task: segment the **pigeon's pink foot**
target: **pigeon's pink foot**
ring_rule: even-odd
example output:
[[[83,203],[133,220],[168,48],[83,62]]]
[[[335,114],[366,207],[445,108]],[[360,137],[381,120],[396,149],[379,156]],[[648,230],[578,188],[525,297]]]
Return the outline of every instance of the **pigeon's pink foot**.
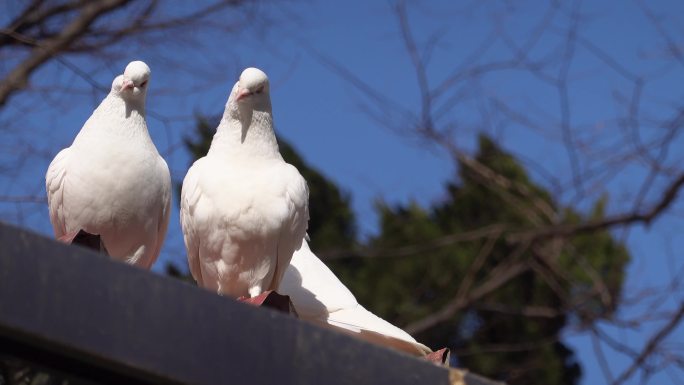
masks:
[[[425,359],[439,365],[444,365],[449,366],[449,360],[450,352],[448,348],[443,348],[433,352],[425,356]]]
[[[271,308],[285,313],[297,316],[297,314],[291,301],[289,296],[278,294],[277,292],[270,290],[271,291],[266,291],[255,297],[250,297],[242,296],[237,299],[238,301],[247,303],[255,306]]]
[[[71,244],[73,240],[78,234],[81,230],[78,231],[65,234],[60,237],[57,238],[58,241],[63,243],[70,244]]]

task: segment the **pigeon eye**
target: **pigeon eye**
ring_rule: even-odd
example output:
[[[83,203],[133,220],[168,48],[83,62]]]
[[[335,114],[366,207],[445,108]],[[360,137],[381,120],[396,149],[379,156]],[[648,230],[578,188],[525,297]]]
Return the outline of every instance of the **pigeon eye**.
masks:
[[[262,87],[264,86],[260,87],[254,92],[257,94],[263,93],[262,92],[264,87]]]
[[[143,82],[142,82],[140,86],[141,88],[146,86],[148,82],[147,80]]]

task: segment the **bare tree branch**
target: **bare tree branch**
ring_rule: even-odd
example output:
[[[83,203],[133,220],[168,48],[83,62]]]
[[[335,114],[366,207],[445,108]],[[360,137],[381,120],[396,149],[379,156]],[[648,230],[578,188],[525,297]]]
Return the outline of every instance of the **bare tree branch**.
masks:
[[[506,260],[511,262],[500,264],[490,272],[487,278],[484,282],[460,296],[457,296],[438,311],[410,324],[406,325],[405,329],[409,334],[418,333],[442,322],[454,316],[459,311],[470,305],[470,304],[483,298],[490,293],[507,283],[512,279],[529,270],[529,266],[527,264],[517,261],[518,257],[527,250],[528,245],[523,244],[514,250],[513,252]]]
[[[330,250],[320,253],[321,257],[326,261],[331,260],[362,257],[365,258],[388,258],[405,257],[419,255],[448,246],[463,242],[470,242],[485,238],[492,238],[503,232],[505,226],[498,225],[488,226],[470,231],[453,234],[443,237],[430,240],[420,244],[410,245],[392,249],[358,248],[350,250]]]
[[[577,225],[557,225],[529,231],[524,231],[510,236],[509,240],[516,240],[522,238],[535,241],[553,237],[566,237],[582,233],[586,233],[618,226],[624,226],[636,223],[643,223],[648,225],[668,208],[673,203],[684,183],[684,173],[671,182],[668,188],[666,188],[659,200],[651,209],[644,212],[632,212],[611,216],[604,219],[600,219]]]
[[[87,3],[82,9],[78,16],[69,24],[56,36],[43,41],[40,47],[36,47],[33,51],[31,55],[5,77],[4,81],[0,83],[0,109],[4,106],[12,93],[25,87],[31,73],[55,55],[66,48],[84,34],[93,23],[100,17],[113,9],[123,6],[131,0],[96,0]]]
[[[643,366],[646,360],[657,348],[662,341],[664,339],[676,328],[684,317],[684,301],[680,305],[678,310],[668,323],[661,328],[656,334],[651,337],[642,350],[631,365],[612,382],[612,385],[617,385],[625,383],[639,368]]]

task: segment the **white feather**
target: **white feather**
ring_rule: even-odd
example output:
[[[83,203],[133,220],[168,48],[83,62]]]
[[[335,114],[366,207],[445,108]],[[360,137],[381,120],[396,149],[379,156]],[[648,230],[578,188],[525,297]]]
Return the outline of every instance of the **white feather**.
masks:
[[[82,230],[94,234],[99,234],[107,250],[112,257],[148,269],[157,258],[168,227],[171,196],[170,174],[167,164],[160,156],[149,135],[145,119],[145,98],[147,82],[149,78],[149,67],[141,62],[131,62],[125,72],[114,80],[111,91],[94,111],[82,128],[71,146],[58,153],[47,170],[46,186],[50,216],[56,238]]]
[[[233,89],[227,103],[225,112],[214,137],[208,154],[194,163],[184,179],[181,196],[181,221],[191,273],[200,286],[230,297],[253,296],[277,288],[294,251],[300,247],[308,222],[308,190],[305,181],[296,169],[285,162],[279,152],[274,132],[267,78],[259,69],[246,69]]]
[[[412,354],[420,356],[433,352],[426,346],[419,343],[406,332],[370,312],[358,303],[355,297],[349,290],[319,258],[310,249],[305,240],[303,245],[294,255],[278,290],[279,293],[289,296],[300,318],[336,329],[374,343],[394,348]]]

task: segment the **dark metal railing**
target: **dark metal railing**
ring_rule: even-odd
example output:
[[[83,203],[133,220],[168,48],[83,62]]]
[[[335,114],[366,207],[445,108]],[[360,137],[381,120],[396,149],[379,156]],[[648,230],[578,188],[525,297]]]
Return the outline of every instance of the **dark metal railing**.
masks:
[[[11,357],[74,378],[73,383],[136,384],[172,383],[183,384],[446,384],[450,382],[448,370],[428,362],[379,347],[307,323],[269,309],[253,307],[203,290],[183,282],[116,262],[81,247],[69,246],[11,226],[0,224],[0,356]]]

